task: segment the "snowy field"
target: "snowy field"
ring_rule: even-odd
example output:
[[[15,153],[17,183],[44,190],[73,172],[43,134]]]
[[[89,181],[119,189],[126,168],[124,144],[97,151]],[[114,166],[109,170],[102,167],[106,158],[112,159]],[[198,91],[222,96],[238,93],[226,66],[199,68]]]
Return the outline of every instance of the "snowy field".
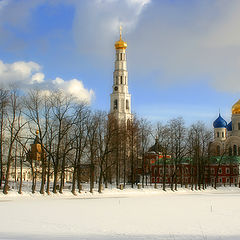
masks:
[[[177,192],[171,192],[169,189],[166,193],[159,189],[146,189],[106,190],[101,194],[96,193],[92,194],[85,192],[74,197],[70,192],[66,192],[62,195],[42,196],[38,193],[34,195],[26,193],[21,196],[11,190],[7,196],[0,194],[0,212],[1,216],[0,233],[0,239],[84,239],[98,239],[102,240],[117,239],[134,239],[191,240],[213,240],[217,239],[236,240],[240,240],[240,189],[235,187],[229,188],[222,187],[217,190],[211,189],[203,191],[192,191],[185,189],[181,189]]]

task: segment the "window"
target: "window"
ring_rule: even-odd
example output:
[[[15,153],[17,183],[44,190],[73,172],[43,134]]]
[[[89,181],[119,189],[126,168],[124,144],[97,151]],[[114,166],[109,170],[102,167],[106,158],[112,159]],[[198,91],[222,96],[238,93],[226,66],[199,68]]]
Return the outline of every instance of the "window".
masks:
[[[217,132],[217,136],[219,139],[219,132]]]
[[[230,169],[228,168],[226,168],[226,174],[230,174]]]
[[[120,83],[122,84],[123,83],[122,80],[122,75],[120,78]]]
[[[235,144],[233,147],[233,155],[236,156],[237,154],[237,146]]]
[[[220,176],[219,181],[221,184],[222,182],[222,178]]]
[[[219,168],[218,170],[218,174],[222,174],[222,168]]]
[[[240,121],[238,124],[238,130],[240,130]]]
[[[118,103],[117,99],[115,100],[114,101],[114,109],[117,110],[118,108]]]
[[[229,178],[226,178],[226,182],[229,183],[230,182]]]
[[[211,168],[211,174],[215,174],[215,169],[213,168]]]
[[[126,108],[128,111],[129,107],[129,100],[126,100]]]
[[[224,138],[224,132],[222,132],[222,138]]]

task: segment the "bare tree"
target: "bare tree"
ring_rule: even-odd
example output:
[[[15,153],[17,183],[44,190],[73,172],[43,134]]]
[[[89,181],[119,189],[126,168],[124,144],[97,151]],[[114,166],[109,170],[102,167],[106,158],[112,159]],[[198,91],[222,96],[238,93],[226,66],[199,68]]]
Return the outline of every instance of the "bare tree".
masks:
[[[207,158],[208,160],[208,151],[211,140],[212,133],[208,130],[206,128],[204,124],[200,122],[197,123],[192,125],[189,130],[188,137],[188,153],[192,160],[191,174],[192,182],[191,186],[192,185],[191,189],[193,190],[193,186],[195,183],[195,190],[199,189],[200,190],[202,185],[204,184],[205,174],[205,163]]]
[[[144,187],[145,173],[146,166],[145,159],[145,154],[149,147],[150,139],[151,130],[151,126],[149,122],[145,119],[141,118],[139,122],[140,140],[140,148],[141,156],[142,164],[141,162],[142,180],[142,187]]]
[[[87,130],[87,124],[89,119],[90,113],[89,109],[85,103],[82,103],[76,106],[76,116],[77,116],[75,125],[74,126],[73,134],[74,136],[75,142],[74,147],[75,145],[75,154],[73,166],[73,172],[72,189],[72,193],[75,194],[76,186],[76,178],[77,180],[78,191],[81,192],[81,162],[84,155],[84,152],[86,148],[88,143]]]
[[[90,168],[90,192],[93,193],[94,186],[95,170],[95,163],[97,152],[97,139],[98,135],[97,133],[99,122],[97,113],[93,113],[90,118],[87,126],[88,138],[88,148],[89,152]]]
[[[185,124],[183,118],[179,117],[180,118],[171,119],[168,124],[169,124],[170,134],[170,147],[172,162],[174,166],[173,165],[171,180],[172,178],[171,185],[171,189],[173,190],[173,186],[175,182],[175,187],[174,189],[177,190],[177,186],[178,180],[180,180],[182,186],[182,164],[181,164],[183,159],[186,155],[187,151],[186,150],[186,129]]]
[[[163,125],[160,123],[157,124],[156,133],[156,137],[158,140],[161,147],[161,148],[163,159],[162,158],[163,164],[163,189],[165,192],[166,188],[166,173],[167,157],[168,153],[169,155],[170,150],[171,138],[170,129],[168,125]]]
[[[9,99],[9,92],[7,90],[1,89],[0,90],[0,166],[0,188],[2,188],[3,176],[3,150],[4,136],[3,131],[4,133],[4,127],[5,121],[4,121],[6,114],[6,107],[8,103]]]
[[[54,123],[50,126],[53,127],[53,133],[54,133],[53,137],[54,149],[54,153],[52,154],[53,158],[54,172],[53,193],[57,193],[57,186],[60,168],[61,159],[62,161],[66,160],[62,157],[66,157],[64,156],[64,152],[63,143],[64,139],[68,135],[69,131],[73,125],[74,120],[76,117],[72,111],[74,110],[73,99],[70,97],[66,96],[63,92],[59,91],[55,91],[50,98],[52,110],[52,117],[51,121]],[[65,169],[65,163],[63,162],[61,170],[64,171]]]
[[[22,113],[21,100],[16,89],[10,90],[9,101],[7,108],[7,124],[6,124],[9,137],[8,139],[9,143],[8,143],[7,164],[7,168],[5,176],[5,182],[3,192],[5,194],[9,193],[8,192],[9,176],[12,163],[13,159],[13,155],[12,155],[15,142],[22,129],[27,122],[23,120]]]

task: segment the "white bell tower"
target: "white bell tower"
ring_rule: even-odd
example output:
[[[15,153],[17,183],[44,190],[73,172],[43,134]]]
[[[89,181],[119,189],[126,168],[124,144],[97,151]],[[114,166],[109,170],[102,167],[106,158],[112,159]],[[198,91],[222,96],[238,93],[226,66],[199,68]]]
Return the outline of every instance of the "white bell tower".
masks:
[[[131,108],[131,96],[128,91],[128,75],[127,68],[126,53],[127,43],[122,40],[122,29],[120,25],[120,40],[115,42],[116,55],[115,60],[115,69],[113,75],[113,87],[112,85],[113,90],[111,96],[111,106],[110,113],[114,115],[116,119],[120,122],[124,122],[126,123],[127,121],[132,119]]]

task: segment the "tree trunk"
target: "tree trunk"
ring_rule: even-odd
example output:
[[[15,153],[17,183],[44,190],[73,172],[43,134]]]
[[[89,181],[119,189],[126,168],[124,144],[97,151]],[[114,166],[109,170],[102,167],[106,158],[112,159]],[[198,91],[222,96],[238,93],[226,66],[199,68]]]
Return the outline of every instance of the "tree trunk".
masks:
[[[94,165],[95,164],[91,163],[90,170],[90,193],[93,193],[94,185]]]
[[[2,188],[3,176],[3,116],[4,112],[3,111],[3,107],[2,105],[1,114],[0,130],[0,166],[1,164],[0,169],[0,175],[1,173],[0,180],[0,188]]]
[[[9,185],[9,179],[11,164],[12,159],[11,156],[8,156],[7,169],[5,178],[5,182],[3,192],[4,194],[8,194],[8,189],[9,191],[8,187],[9,189],[8,183]]]
[[[164,160],[163,158],[163,191],[166,191],[166,155]]]
[[[20,169],[21,173],[20,180],[19,189],[18,193],[21,194],[22,194],[22,188],[23,176],[22,178],[23,174],[23,160],[21,156],[20,161],[20,165],[21,171]]]
[[[46,192],[49,196],[50,192],[50,155],[48,158],[48,163],[47,178],[47,183]]]
[[[42,151],[41,156],[42,169],[41,182],[40,193],[43,194],[44,194],[45,178],[46,180],[45,176],[46,178],[45,174],[46,168],[45,163],[45,159],[43,151],[43,147],[41,147]]]
[[[57,158],[56,163],[54,167],[54,176],[53,189],[53,193],[57,193],[57,188],[58,174],[58,161],[59,161]]]
[[[13,142],[13,140],[10,144],[8,154],[7,169],[5,178],[5,182],[3,192],[5,194],[9,193],[8,192],[8,191],[9,185],[8,187],[9,182],[9,178],[11,166],[12,158],[11,153],[12,155]]]
[[[72,182],[72,191],[71,189],[72,194],[76,195],[76,182],[77,168],[77,152],[76,150],[76,155],[74,161],[73,177]]]
[[[101,193],[102,193],[102,185],[103,171],[102,166],[100,166],[99,182],[98,183],[98,192]]]
[[[32,193],[34,194],[36,190],[36,179],[37,175],[36,177],[36,172],[33,168],[32,171]]]
[[[61,178],[60,188],[59,192],[62,193],[63,193],[64,182],[65,178],[65,157],[64,155],[62,163]]]

